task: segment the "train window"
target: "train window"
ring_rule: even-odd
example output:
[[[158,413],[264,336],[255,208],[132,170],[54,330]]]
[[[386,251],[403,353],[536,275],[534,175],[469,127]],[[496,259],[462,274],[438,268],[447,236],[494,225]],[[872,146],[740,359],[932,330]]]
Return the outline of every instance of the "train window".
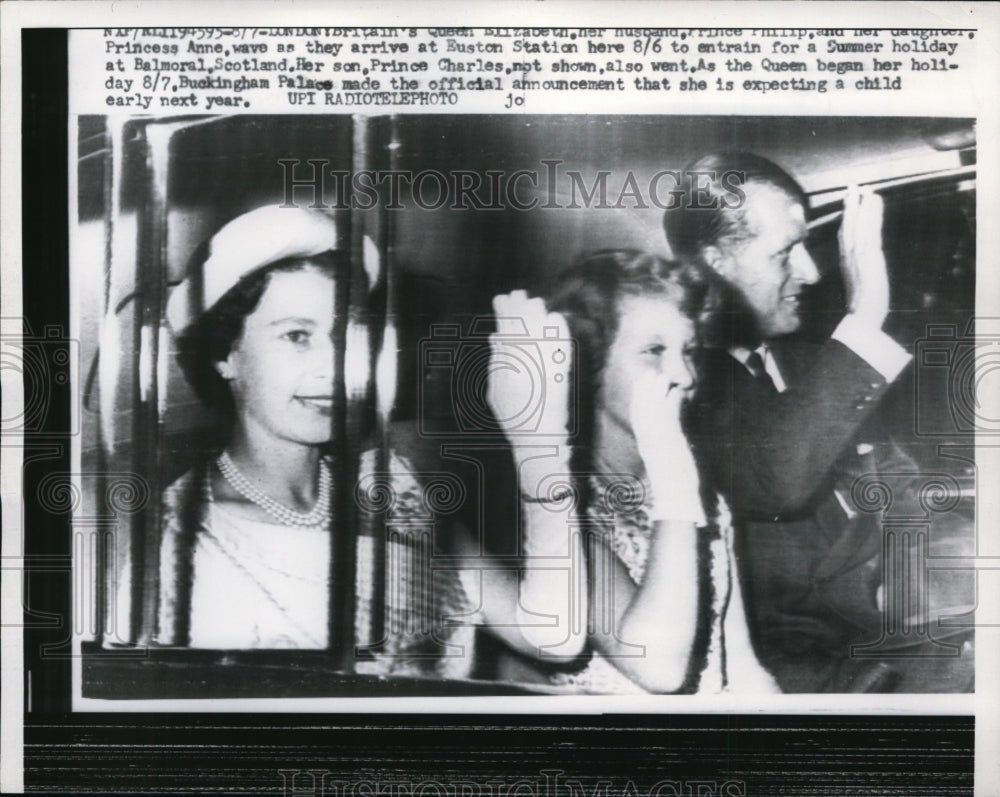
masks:
[[[124,122],[90,117],[80,119],[80,239],[90,244],[79,264],[85,352],[92,369],[86,387],[87,433],[82,452],[83,470],[98,476],[89,500],[98,515],[122,508],[116,474],[127,474],[133,499],[101,542],[102,579],[93,599],[102,632],[87,645],[84,696],[139,697],[311,694],[448,693],[445,679],[470,681],[473,625],[459,616],[472,611],[457,605],[451,618],[432,614],[437,594],[460,594],[455,568],[428,571],[434,548],[434,484],[424,487],[411,455],[394,450],[383,411],[391,408],[396,355],[391,323],[387,324],[387,228],[381,210],[350,201],[348,175],[384,167],[389,143],[384,123],[356,118],[194,118]],[[296,498],[315,505],[311,513],[287,506]],[[296,492],[293,470],[312,488]]]

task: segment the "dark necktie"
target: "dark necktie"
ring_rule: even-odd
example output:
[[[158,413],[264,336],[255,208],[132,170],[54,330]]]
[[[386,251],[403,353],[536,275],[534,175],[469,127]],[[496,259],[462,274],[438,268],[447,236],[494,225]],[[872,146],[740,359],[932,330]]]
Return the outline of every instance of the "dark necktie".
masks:
[[[758,351],[752,351],[745,362],[745,365],[752,375],[762,384],[768,387],[768,389],[776,393],[778,392],[775,384],[765,368],[763,359]]]

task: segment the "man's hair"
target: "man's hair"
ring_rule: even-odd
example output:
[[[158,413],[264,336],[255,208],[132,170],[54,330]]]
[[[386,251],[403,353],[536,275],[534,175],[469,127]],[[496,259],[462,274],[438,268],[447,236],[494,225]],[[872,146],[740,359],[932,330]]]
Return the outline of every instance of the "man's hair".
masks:
[[[685,271],[699,273],[701,280],[709,285],[706,302],[699,319],[699,337],[703,346],[727,348],[733,346],[757,347],[761,337],[755,315],[739,291],[711,269],[704,259],[704,249],[709,246],[736,246],[748,240],[752,234],[746,218],[746,186],[769,185],[783,191],[806,209],[808,201],[803,189],[788,173],[770,160],[749,152],[725,151],[706,155],[692,162],[683,170],[679,184],[683,192],[676,206],[666,211],[663,222],[668,244]]]
[[[681,172],[679,202],[665,212],[663,222],[668,243],[675,258],[687,264],[705,265],[702,254],[705,247],[722,243],[734,244],[744,241],[748,236],[745,207],[745,186],[753,184],[771,185],[785,192],[804,208],[808,206],[807,197],[799,184],[776,163],[752,153],[735,151],[711,153],[692,162]]]

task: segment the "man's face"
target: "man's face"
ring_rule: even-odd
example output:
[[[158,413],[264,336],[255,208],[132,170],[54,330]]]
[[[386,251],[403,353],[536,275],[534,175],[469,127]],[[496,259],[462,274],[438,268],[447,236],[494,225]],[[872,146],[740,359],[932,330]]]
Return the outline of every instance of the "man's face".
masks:
[[[722,277],[739,291],[753,313],[763,339],[779,337],[796,331],[801,324],[799,298],[803,286],[815,283],[820,278],[816,266],[804,245],[807,233],[804,210],[801,204],[784,191],[767,183],[749,183],[745,189],[746,194],[745,215],[748,236],[741,242],[719,243],[713,256],[709,252],[709,262]]]

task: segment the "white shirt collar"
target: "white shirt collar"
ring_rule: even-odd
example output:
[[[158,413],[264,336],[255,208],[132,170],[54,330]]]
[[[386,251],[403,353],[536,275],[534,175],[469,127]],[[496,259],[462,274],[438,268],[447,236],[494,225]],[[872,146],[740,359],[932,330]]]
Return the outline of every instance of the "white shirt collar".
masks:
[[[787,385],[781,373],[780,369],[770,348],[767,344],[763,343],[756,350],[751,350],[744,347],[732,347],[728,349],[730,355],[745,367],[748,359],[754,351],[762,358],[765,370],[771,378],[778,392],[783,392],[787,389]]]

